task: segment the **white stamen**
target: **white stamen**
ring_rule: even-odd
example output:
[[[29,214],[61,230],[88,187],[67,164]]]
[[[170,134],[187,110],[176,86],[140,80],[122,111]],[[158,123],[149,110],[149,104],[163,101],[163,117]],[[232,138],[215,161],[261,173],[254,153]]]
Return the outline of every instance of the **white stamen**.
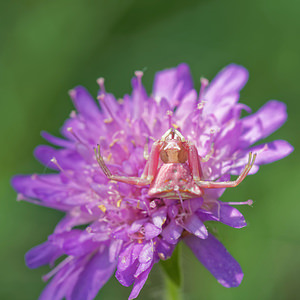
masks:
[[[68,127],[67,130],[67,131],[71,133],[78,142],[84,145],[85,145],[85,144],[74,131],[72,127]]]
[[[251,199],[248,200],[244,202],[221,202],[222,204],[233,205],[247,205],[252,206],[253,204],[253,200]]]
[[[105,86],[104,84],[105,80],[103,77],[101,77],[97,79],[97,82],[99,86],[102,93],[106,93]]]
[[[74,100],[76,97],[77,92],[76,91],[75,89],[71,89],[73,90],[69,90],[69,96],[72,97],[70,98]]]
[[[73,256],[69,256],[59,264],[47,274],[42,277],[43,281],[47,281],[49,279],[65,266],[67,264],[72,260],[73,260]]]
[[[105,101],[105,94],[102,94],[97,97],[97,98],[100,102],[101,107],[103,105],[107,112],[109,116],[112,121],[115,119],[113,114],[112,113],[111,109],[109,107]]]
[[[201,77],[200,80],[201,88],[200,86],[199,97],[199,101],[200,103],[202,99],[203,101],[203,98],[205,90],[209,83],[208,79],[207,79],[203,77]]]
[[[55,157],[53,157],[50,161],[55,165],[56,165],[59,170],[69,179],[72,181],[74,181],[72,177],[62,168]]]

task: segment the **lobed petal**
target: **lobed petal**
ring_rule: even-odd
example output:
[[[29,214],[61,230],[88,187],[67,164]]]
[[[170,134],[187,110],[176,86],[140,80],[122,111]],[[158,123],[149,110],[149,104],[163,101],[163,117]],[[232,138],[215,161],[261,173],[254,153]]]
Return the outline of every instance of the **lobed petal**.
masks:
[[[208,232],[205,226],[196,214],[192,214],[192,215],[186,218],[180,225],[189,232],[202,239],[206,239],[208,235]]]
[[[240,266],[237,262],[229,253],[223,245],[213,236],[210,233],[206,239],[200,239],[195,236],[191,235],[185,238],[184,237],[184,242],[189,246],[195,255],[199,260],[224,287],[235,287],[239,286],[241,282],[243,277],[243,273]]]
[[[159,103],[162,98],[165,98],[172,107],[179,103],[182,99],[189,91],[193,89],[193,82],[189,67],[187,64],[181,64],[176,67],[177,68],[167,69],[156,73],[154,81],[153,90],[153,94],[154,98],[158,100]]]
[[[134,299],[138,296],[146,281],[151,270],[152,266],[148,268],[148,269],[138,276],[139,277],[135,280],[133,288],[130,295],[129,296],[128,300]]]
[[[166,241],[171,244],[176,244],[181,235],[183,230],[182,226],[176,224],[174,220],[171,220],[169,224],[163,229],[162,234],[162,235],[165,240]]]
[[[82,158],[76,151],[67,149],[56,149],[52,147],[45,145],[41,145],[35,148],[34,154],[37,159],[48,168],[53,168],[51,169],[59,170],[59,168],[52,162],[51,161],[52,158],[56,158],[60,166],[64,169],[73,169],[78,168],[83,165],[83,161]]]
[[[213,202],[208,204],[208,210],[202,209],[198,209],[197,214],[201,220],[206,221],[218,221],[222,223],[231,227],[237,228],[241,228],[246,226],[247,224],[245,220],[243,215],[235,208],[220,201],[217,200]]]
[[[100,116],[100,112],[99,108],[93,98],[85,88],[81,86],[79,86],[74,88],[74,89],[70,91],[70,95],[72,99],[77,111],[85,118],[88,120],[97,120]]]
[[[86,300],[90,300],[94,299],[97,294],[102,287],[109,279],[113,274],[117,265],[117,261],[109,262],[109,252],[107,247],[103,252],[99,252],[95,254],[85,266],[85,267],[78,277],[77,282],[75,285],[71,295],[70,300],[80,300],[84,299]]]
[[[57,245],[53,245],[51,242],[47,241],[47,242],[41,244],[29,250],[25,255],[25,259],[26,265],[30,268],[36,268],[46,264],[50,264],[54,263],[55,260],[63,254],[63,252]]]
[[[148,240],[152,239],[160,234],[162,230],[163,229],[159,228],[153,224],[151,223],[147,223],[144,225],[145,233],[145,238]]]
[[[274,100],[268,102],[255,113],[242,119],[241,122],[243,127],[243,131],[241,137],[240,143],[242,147],[247,147],[255,142],[268,136],[282,126],[285,122],[287,118],[286,106],[284,103]]]
[[[238,100],[238,94],[243,87],[246,83],[248,79],[248,71],[243,67],[235,64],[231,64],[218,73],[206,90],[204,97],[204,101],[206,101],[203,111],[204,115],[214,114],[222,111],[227,105],[229,111]]]
[[[291,153],[294,149],[287,141],[281,140],[275,140],[275,141],[265,144],[256,146],[248,149],[254,153],[258,153],[255,163],[257,165],[267,164],[281,159],[285,157]],[[263,149],[267,148],[267,150]]]
[[[242,171],[247,163],[248,159],[249,152],[257,153],[257,158],[256,156],[255,164],[250,171],[249,174],[254,174],[258,171],[259,165],[268,164],[274,162],[283,158],[287,156],[293,152],[294,148],[287,141],[281,140],[274,140],[276,141],[255,146],[250,148],[245,151],[241,152],[241,157],[238,162],[234,164],[234,165],[230,170],[230,174],[235,175],[239,175]]]

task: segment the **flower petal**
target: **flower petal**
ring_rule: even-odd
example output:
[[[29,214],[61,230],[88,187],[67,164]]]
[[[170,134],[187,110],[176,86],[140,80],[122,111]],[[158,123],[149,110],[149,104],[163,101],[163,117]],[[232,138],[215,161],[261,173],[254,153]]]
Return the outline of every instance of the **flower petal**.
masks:
[[[243,67],[235,64],[231,64],[225,68],[220,72],[216,76],[208,87],[205,93],[204,98],[206,102],[204,106],[203,113],[204,115],[213,114],[220,109],[221,111],[225,106],[231,107],[235,104],[238,99],[238,94],[243,87],[246,83],[248,79],[248,71]],[[233,98],[229,98],[231,94]]]
[[[168,243],[172,244],[176,244],[178,241],[179,237],[180,237],[183,230],[182,226],[177,225],[174,220],[171,220],[169,224],[163,229],[162,234],[163,237]]]
[[[243,273],[240,266],[237,262],[229,253],[223,245],[213,236],[210,233],[206,239],[200,239],[192,235],[184,238],[185,243],[189,246],[195,255],[199,260],[211,273],[218,281],[221,284],[226,287],[237,287],[241,282],[243,277]]]
[[[151,214],[153,224],[158,227],[161,228],[165,222],[167,217],[167,207],[163,207]]]
[[[71,294],[75,283],[85,264],[85,257],[80,258],[71,259],[59,269],[52,280],[46,287],[40,296],[38,300],[60,300],[64,298],[70,299],[69,294]],[[65,261],[69,259],[66,257]]]
[[[63,254],[63,252],[58,246],[54,245],[48,241],[46,242],[41,244],[31,249],[26,253],[25,258],[26,265],[30,268],[36,268],[46,264],[51,264],[59,257]]]
[[[100,111],[96,103],[93,98],[85,88],[81,86],[79,86],[70,91],[70,95],[78,112],[84,117],[88,119],[89,120],[97,120],[100,116]]]
[[[241,120],[243,128],[242,137],[240,142],[242,147],[247,147],[260,139],[264,138],[268,136],[282,126],[287,119],[286,106],[284,103],[274,100],[268,102],[255,113],[251,115],[246,117]]]
[[[71,300],[80,300],[84,299],[87,300],[93,300],[101,288],[108,280],[112,275],[116,267],[117,261],[111,262],[109,260],[109,252],[107,248],[103,252],[99,252],[93,256],[79,276],[76,283],[71,295]]]
[[[144,225],[145,233],[145,238],[148,240],[152,239],[160,234],[162,230],[163,229],[159,228],[153,224],[151,223],[147,223]]]
[[[172,106],[176,105],[176,101],[180,101],[189,91],[193,89],[193,82],[189,67],[185,64],[181,64],[176,67],[177,68],[167,69],[156,73],[154,81],[153,90],[153,94],[154,98],[158,100],[158,102],[163,98],[167,99],[167,100]]]
[[[193,234],[199,238],[203,239],[207,238],[208,234],[207,230],[205,226],[196,214],[193,214],[184,220],[184,222],[180,223],[181,226],[189,232]]]
[[[248,159],[249,152],[257,153],[257,157],[255,161],[255,164],[250,171],[249,174],[255,174],[258,170],[258,165],[268,164],[281,159],[293,152],[294,148],[287,142],[283,140],[275,140],[275,141],[268,143],[255,146],[250,148],[243,152],[242,157],[238,160],[240,161],[233,166],[235,167],[230,169],[230,174],[235,175],[239,175],[242,171],[247,163]]]
[[[283,140],[277,140],[266,144],[267,146],[267,150],[265,151],[260,152],[260,150],[264,149],[265,145],[260,145],[250,148],[250,150],[254,153],[258,153],[257,158],[255,162],[255,164],[259,165],[266,164],[279,160],[285,157],[291,153],[294,149],[289,143]]]
[[[235,208],[220,201],[217,200],[213,202],[208,204],[208,210],[201,209],[197,211],[197,215],[199,216],[201,220],[205,221],[209,221],[209,220],[222,222],[222,223],[235,228],[241,228],[246,226],[247,224],[245,220],[243,215]]]
[[[59,170],[59,168],[52,162],[51,161],[52,158],[56,158],[60,166],[65,169],[73,169],[80,166],[80,164],[81,166],[83,161],[81,156],[76,152],[72,150],[66,149],[56,149],[52,147],[45,145],[41,145],[37,147],[36,148],[34,152],[35,157],[43,164],[47,167],[52,169]]]
[[[150,268],[145,271],[141,274],[140,273],[139,277],[135,280],[133,288],[129,297],[128,300],[135,299],[139,294],[146,281],[151,270],[152,266]]]

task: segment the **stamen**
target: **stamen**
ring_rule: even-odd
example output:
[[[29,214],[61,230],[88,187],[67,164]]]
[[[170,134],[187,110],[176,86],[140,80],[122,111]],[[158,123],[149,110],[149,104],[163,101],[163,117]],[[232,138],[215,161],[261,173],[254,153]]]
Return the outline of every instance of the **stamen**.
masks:
[[[166,260],[166,258],[164,254],[165,253],[160,253],[159,251],[158,255],[161,260]]]
[[[72,177],[62,168],[55,157],[53,157],[50,161],[55,165],[56,165],[59,170],[68,178],[72,181],[74,181]]]
[[[144,147],[143,156],[145,160],[148,160],[149,158],[149,137],[147,137],[147,140]]]
[[[209,83],[208,79],[207,79],[203,77],[201,77],[200,80],[201,88],[200,86],[199,96],[199,100],[197,101],[202,102],[200,101],[204,99],[203,98],[205,90]]]
[[[23,195],[24,194],[19,193],[17,195],[17,199],[15,200],[20,201],[24,201],[28,199]]]
[[[183,211],[184,211],[183,200],[179,191],[179,187],[177,185],[176,187],[175,185],[174,190],[177,194],[180,200]]]
[[[73,128],[72,127],[68,127],[67,130],[67,131],[71,133],[78,142],[82,144],[85,144],[73,130]]]
[[[142,81],[141,80],[144,74],[142,71],[135,71],[135,73],[134,73],[137,78],[138,82],[138,87],[140,88],[142,85]]]
[[[265,144],[263,148],[261,150],[257,151],[257,154],[260,154],[261,153],[269,150],[269,148],[268,144]]]
[[[53,276],[74,258],[73,256],[69,256],[65,259],[53,269],[47,274],[42,277],[43,281],[47,281]]]
[[[247,205],[251,206],[253,205],[253,201],[254,200],[250,199],[244,202],[221,202],[221,204],[234,205]]]
[[[102,205],[98,205],[98,208],[104,213],[105,213],[107,209],[106,209],[105,205],[101,204]]]
[[[71,119],[72,118],[75,118],[77,115],[75,110],[72,110],[70,114]]]
[[[97,82],[100,88],[100,91],[105,94],[106,92],[104,83],[105,81],[106,80],[102,77],[101,77],[97,79]]]
[[[169,128],[173,127],[172,126],[172,120],[173,112],[169,110],[167,110],[166,114],[167,114],[169,122]]]
[[[117,207],[120,208],[122,201],[122,199],[121,199],[117,201]]]
[[[101,106],[102,104],[103,106],[106,110],[109,116],[110,116],[110,120],[109,122],[105,122],[106,120],[103,121],[106,123],[109,123],[113,121],[114,120],[114,116],[112,112],[109,107],[105,101],[105,94],[102,94],[97,97],[97,98],[99,101]]]
[[[206,101],[202,101],[197,104],[197,108],[199,112],[204,108],[204,103],[205,105]]]
[[[112,148],[119,140],[120,139],[115,139],[110,143],[109,147]]]
[[[72,97],[70,98],[74,100],[76,97],[77,92],[76,91],[75,89],[71,89],[73,90],[69,90],[69,92],[68,92],[70,97]]]

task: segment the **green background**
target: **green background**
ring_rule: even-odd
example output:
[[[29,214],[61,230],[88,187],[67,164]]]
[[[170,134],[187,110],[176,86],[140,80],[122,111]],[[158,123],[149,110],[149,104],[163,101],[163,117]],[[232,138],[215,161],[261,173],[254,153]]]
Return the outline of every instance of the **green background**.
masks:
[[[290,156],[281,161],[262,167],[256,175],[248,177],[240,187],[225,191],[222,201],[244,201],[253,198],[255,206],[241,208],[249,224],[247,228],[235,229],[224,226],[217,226],[219,238],[242,266],[245,276],[240,287],[232,289],[223,288],[184,246],[181,255],[181,263],[184,276],[183,299],[244,299],[296,299],[300,293],[299,277],[300,261],[299,224],[299,157],[296,152],[299,145],[299,120],[300,20],[300,0],[254,0],[248,1],[218,0],[212,1],[152,0],[60,1],[32,1],[0,1],[0,128],[1,132],[0,235],[0,299],[36,299],[44,286],[40,276],[48,272],[48,266],[31,271],[25,266],[23,256],[28,249],[44,241],[61,217],[62,213],[23,202],[16,203],[16,195],[8,182],[15,173],[43,173],[46,169],[34,159],[32,153],[35,146],[43,142],[39,131],[45,130],[58,135],[60,126],[73,108],[66,91],[81,83],[95,95],[97,90],[96,79],[101,76],[106,77],[106,87],[118,97],[131,91],[130,80],[135,70],[145,69],[144,82],[149,92],[156,71],[185,62],[190,65],[197,89],[201,75],[211,79],[222,68],[232,62],[244,65],[250,72],[250,80],[242,92],[240,101],[252,107],[254,112],[269,99],[278,99],[287,103],[289,116],[287,123],[267,140],[286,139],[297,149]],[[164,280],[160,267],[155,266],[139,299],[163,299],[165,294]],[[130,292],[130,288],[124,288],[113,277],[99,294],[98,299],[126,299]]]

